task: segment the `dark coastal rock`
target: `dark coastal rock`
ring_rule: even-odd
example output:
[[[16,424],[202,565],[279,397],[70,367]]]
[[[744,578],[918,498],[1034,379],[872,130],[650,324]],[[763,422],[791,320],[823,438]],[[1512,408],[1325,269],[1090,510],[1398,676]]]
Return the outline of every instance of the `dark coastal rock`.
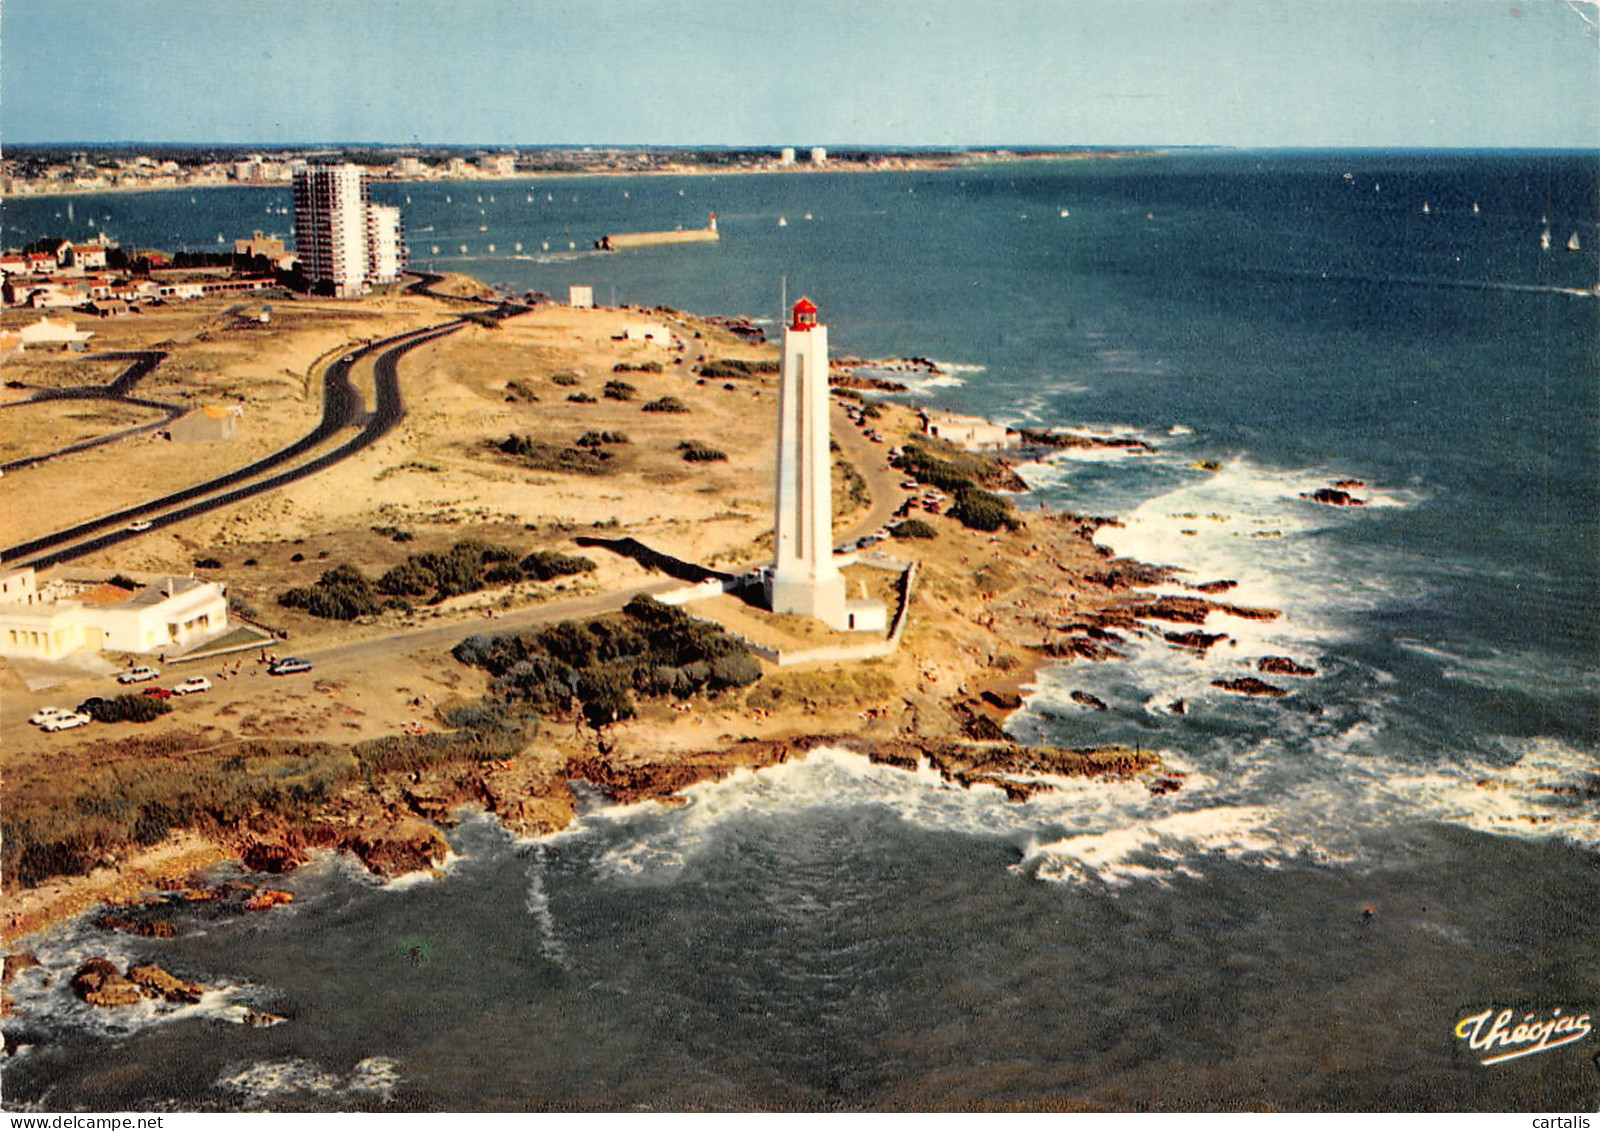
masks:
[[[1001,789],[1006,795],[1007,800],[1013,802],[1025,802],[1040,793],[1053,791],[1054,786],[1047,782],[1018,780],[992,773],[957,773],[954,778],[964,787],[969,789],[976,785],[990,785]]]
[[[1070,698],[1075,702],[1098,711],[1104,711],[1108,710],[1107,704],[1092,694],[1079,690],[1075,690],[1071,692]]]
[[[1213,681],[1212,686],[1237,693],[1251,696],[1281,698],[1289,695],[1288,691],[1252,677],[1241,677],[1233,679]]]
[[[1182,787],[1184,774],[1176,772],[1172,772],[1151,780],[1147,785],[1149,792],[1154,795],[1159,796],[1179,791]]]
[[[1366,505],[1365,501],[1350,495],[1347,491],[1336,488],[1321,488],[1308,494],[1302,494],[1302,497],[1321,504],[1333,506],[1361,506]]]
[[[433,826],[417,819],[403,818],[381,827],[364,829],[349,837],[344,844],[375,874],[388,878],[437,867],[446,857],[450,848],[440,831]]]
[[[255,912],[268,910],[275,907],[293,902],[294,897],[292,893],[285,891],[273,889],[263,889],[248,896],[241,905],[243,910]]]
[[[867,756],[872,763],[887,765],[909,772],[914,772],[919,768],[921,760],[921,751],[909,743],[880,742],[873,745]]]
[[[1022,697],[1019,693],[1012,691],[1003,691],[988,689],[982,692],[983,701],[1000,710],[1013,711],[1021,708],[1023,702]]]
[[[1197,630],[1183,633],[1169,632],[1163,634],[1165,639],[1169,642],[1180,647],[1197,650],[1203,653],[1217,643],[1227,638],[1226,634],[1198,632]]]
[[[144,996],[182,1004],[191,1004],[199,1002],[205,989],[199,984],[178,979],[160,967],[153,965],[130,966],[126,979],[137,987]]]
[[[1362,489],[1366,486],[1365,482],[1358,479],[1346,479],[1337,481],[1333,485],[1334,488],[1345,491]]]
[[[1199,584],[1190,585],[1189,588],[1197,592],[1208,594],[1214,594],[1227,591],[1237,587],[1237,581],[1228,579]]]
[[[41,962],[33,952],[29,951],[6,954],[3,961],[3,974],[0,974],[0,984],[8,985],[24,970],[42,966]]]
[[[87,1003],[99,1007],[113,1007],[133,1004],[141,1000],[143,996],[139,987],[125,977],[110,960],[102,957],[93,957],[84,962],[72,977],[70,984],[75,993]]]
[[[306,846],[300,834],[293,830],[284,830],[273,834],[264,835],[252,834],[239,846],[238,854],[242,864],[249,870],[273,874],[282,874],[293,870],[303,864],[307,858]]]
[[[1155,450],[1154,446],[1143,440],[1130,437],[1104,437],[1052,431],[1025,429],[1016,430],[1024,444],[1060,449],[1118,449],[1141,452],[1151,452]]]
[[[1275,609],[1247,607],[1222,604],[1216,604],[1212,607],[1222,613],[1243,619],[1258,620],[1275,620],[1281,616],[1281,612]]]
[[[1168,704],[1168,710],[1174,714],[1185,715],[1187,712],[1187,705],[1185,700],[1181,699],[1177,699]]]
[[[908,387],[902,383],[887,379],[868,376],[846,371],[842,372],[836,371],[829,374],[829,387],[853,390],[864,389],[892,393],[902,393],[907,391]]]
[[[1004,741],[1006,737],[1004,730],[998,723],[987,715],[970,710],[957,712],[961,719],[962,732],[969,738],[975,741],[990,742]]]
[[[1137,619],[1154,619],[1199,625],[1204,623],[1206,618],[1215,606],[1210,602],[1200,598],[1165,596],[1152,601],[1129,606],[1124,610]]]
[[[135,919],[109,914],[105,914],[96,919],[95,924],[98,929],[124,933],[146,938],[172,938],[178,934],[175,924],[167,920],[159,919]]]
[[[1289,657],[1273,656],[1259,658],[1257,665],[1257,670],[1264,674],[1270,674],[1303,677],[1309,677],[1317,674],[1316,669],[1311,667],[1300,665]]]

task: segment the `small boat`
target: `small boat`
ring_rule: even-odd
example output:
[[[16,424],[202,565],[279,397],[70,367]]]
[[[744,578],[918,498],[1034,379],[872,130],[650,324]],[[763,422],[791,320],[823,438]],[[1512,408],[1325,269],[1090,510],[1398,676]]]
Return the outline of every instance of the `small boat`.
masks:
[[[1566,250],[1574,252],[1581,250],[1578,234],[1574,231],[1570,236],[1566,246]]]
[[[533,203],[533,198],[531,194],[527,194],[525,200],[526,203]]]
[[[489,231],[485,225],[480,225],[477,230],[481,233]]]
[[[1540,248],[1548,250],[1551,246],[1551,234],[1547,226],[1542,232],[1540,238]]]
[[[1431,210],[1430,209],[1429,203],[1425,201],[1422,206],[1422,213],[1425,215],[1429,214]]]
[[[787,221],[785,217],[780,216],[778,219],[777,226],[782,227],[787,227]]]
[[[541,244],[541,251],[548,252],[550,248],[548,241],[543,241]]]
[[[431,247],[431,254],[435,256],[439,254],[440,249],[436,244]]]
[[[495,244],[489,243],[487,246],[488,253],[492,254],[495,252],[496,248]]]
[[[813,217],[812,213],[808,211],[804,215],[804,219],[808,221],[812,221]]]
[[[569,241],[569,250],[575,250],[576,246],[575,242]]]
[[[523,252],[523,245],[520,241],[514,244],[514,251],[518,253]]]
[[[219,233],[216,238],[216,242],[220,245],[227,243],[221,233]]]
[[[1480,208],[1477,202],[1473,202],[1472,209],[1473,214],[1480,214]]]
[[[446,203],[451,203],[451,197],[448,193],[446,196]]]
[[[467,245],[459,245],[459,250],[461,254],[465,255],[468,251]]]
[[[1058,215],[1062,218],[1066,218],[1070,216],[1070,211],[1065,208],[1061,208]]]
[[[405,197],[405,203],[410,204],[411,202],[411,198],[408,194]]]
[[[547,192],[546,197],[546,202],[553,201],[553,195]]]

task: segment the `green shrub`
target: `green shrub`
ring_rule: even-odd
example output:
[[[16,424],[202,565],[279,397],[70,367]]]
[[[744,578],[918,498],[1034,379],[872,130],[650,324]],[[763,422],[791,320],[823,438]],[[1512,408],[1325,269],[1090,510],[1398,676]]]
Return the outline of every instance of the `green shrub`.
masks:
[[[506,384],[506,400],[511,402],[536,403],[540,399],[533,387],[523,380],[513,379]]]
[[[633,399],[637,391],[636,387],[624,381],[616,380],[606,381],[603,391],[603,396],[609,399],[626,402]]]
[[[891,533],[894,537],[902,539],[933,539],[938,535],[934,526],[924,520],[915,518],[907,518],[891,527]]]
[[[1008,501],[1001,497],[974,487],[969,487],[959,492],[949,514],[969,528],[985,532],[991,532],[1001,529],[1014,530],[1021,525]]]
[[[578,404],[592,404],[597,403],[596,398],[585,392],[578,392],[569,395],[567,398],[568,402]]]
[[[618,445],[630,443],[627,435],[619,431],[586,431],[575,443],[575,447],[597,449],[606,445]]]
[[[685,403],[673,396],[664,396],[655,400],[645,403],[641,409],[646,412],[669,413],[687,413],[691,410]]]
[[[723,461],[727,459],[726,453],[697,440],[684,440],[677,445],[677,449],[683,453],[683,459],[690,462],[710,462]]]
[[[217,558],[208,556],[195,559],[193,565],[197,569],[219,569],[223,568],[223,563]]]
[[[663,372],[663,367],[661,363],[656,361],[647,361],[640,363],[631,363],[621,362],[613,366],[613,373],[623,373],[634,372],[652,374],[659,374]]]
[[[532,580],[545,581],[559,577],[572,576],[593,571],[596,567],[593,561],[581,555],[571,555],[549,550],[542,550],[531,553],[522,559],[520,565],[521,573]]]
[[[95,721],[103,723],[128,722],[148,722],[171,711],[173,705],[163,699],[138,693],[129,693],[101,699],[90,704],[87,712]]]
[[[382,606],[373,583],[356,568],[348,565],[339,565],[324,573],[314,586],[289,589],[277,598],[279,604],[285,607],[302,609],[312,615],[324,619],[351,620],[381,612]]]
[[[553,384],[564,387],[574,387],[578,385],[581,379],[578,374],[565,371],[554,373],[550,379]]]
[[[612,469],[609,465],[611,454],[602,450],[598,446],[564,447],[534,439],[530,436],[513,434],[506,439],[492,444],[496,449],[506,454],[518,457],[529,467],[538,470],[596,475],[609,473]]]

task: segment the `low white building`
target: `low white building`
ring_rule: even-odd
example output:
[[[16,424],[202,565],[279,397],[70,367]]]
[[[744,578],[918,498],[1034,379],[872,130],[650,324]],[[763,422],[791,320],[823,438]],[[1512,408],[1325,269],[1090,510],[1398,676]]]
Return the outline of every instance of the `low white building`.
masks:
[[[969,451],[993,450],[1012,446],[1017,436],[1002,425],[995,424],[980,417],[950,413],[924,412],[923,417],[923,429],[925,434],[938,438]]]
[[[573,308],[594,308],[593,286],[570,285],[569,290],[569,306]]]
[[[813,165],[821,166],[827,163],[827,154],[826,147],[811,147],[810,154],[810,160]]]
[[[223,633],[229,627],[226,587],[219,583],[167,575],[134,591],[107,583],[55,580],[41,587],[31,566],[0,572],[0,655],[52,660],[86,649],[151,654],[180,650]]]
[[[664,325],[652,323],[624,325],[623,336],[630,342],[646,342],[665,347],[673,346],[674,340],[671,331]]]
[[[94,331],[79,331],[72,321],[53,319],[42,315],[36,322],[22,327],[18,330],[23,345],[64,345],[85,342],[94,336]]]

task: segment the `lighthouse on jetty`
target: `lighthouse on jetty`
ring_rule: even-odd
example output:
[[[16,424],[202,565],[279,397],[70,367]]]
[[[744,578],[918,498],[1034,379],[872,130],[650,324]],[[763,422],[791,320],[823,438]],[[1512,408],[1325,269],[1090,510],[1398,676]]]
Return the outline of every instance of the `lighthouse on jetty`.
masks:
[[[845,579],[834,562],[832,540],[831,464],[829,418],[827,329],[818,319],[817,306],[803,297],[794,306],[785,330],[780,389],[780,414],[776,495],[775,565],[767,576],[767,594],[772,612],[811,616],[840,631],[884,630],[887,610],[880,601],[847,601]]]

